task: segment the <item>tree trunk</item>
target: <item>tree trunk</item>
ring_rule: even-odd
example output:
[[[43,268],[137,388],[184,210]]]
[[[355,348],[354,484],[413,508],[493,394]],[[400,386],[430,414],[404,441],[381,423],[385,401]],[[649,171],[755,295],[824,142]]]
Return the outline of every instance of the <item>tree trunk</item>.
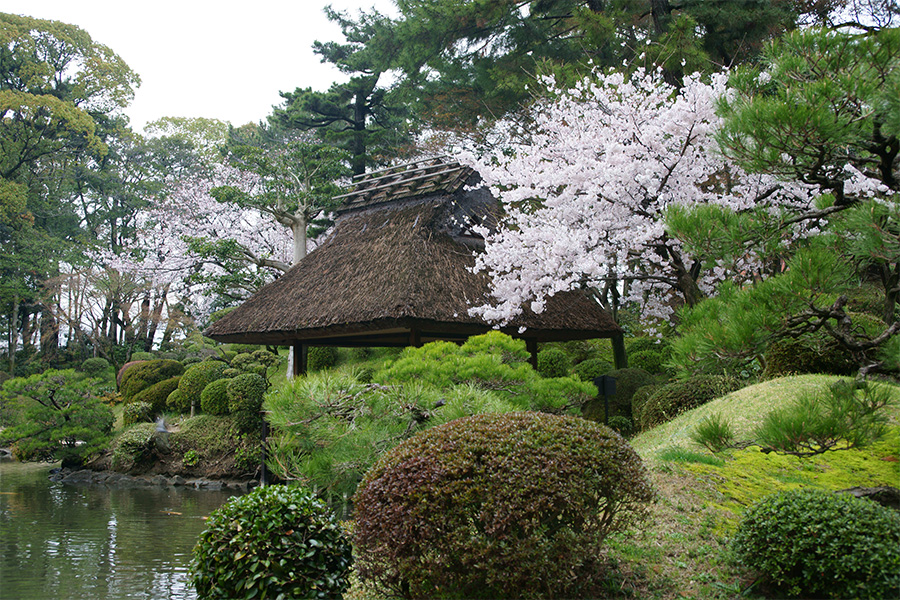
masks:
[[[9,372],[11,376],[15,376],[16,354],[18,342],[19,318],[19,298],[16,293],[13,298],[13,308],[10,317],[10,329],[8,349],[9,357]]]
[[[295,214],[291,225],[291,229],[293,236],[293,264],[296,264],[306,256],[307,252],[307,222],[305,217],[301,214]]]
[[[153,343],[161,319],[162,312],[167,303],[167,293],[171,284],[166,284],[162,289],[157,291],[155,302],[150,318],[149,327],[144,347],[144,351],[148,352],[152,351]]]

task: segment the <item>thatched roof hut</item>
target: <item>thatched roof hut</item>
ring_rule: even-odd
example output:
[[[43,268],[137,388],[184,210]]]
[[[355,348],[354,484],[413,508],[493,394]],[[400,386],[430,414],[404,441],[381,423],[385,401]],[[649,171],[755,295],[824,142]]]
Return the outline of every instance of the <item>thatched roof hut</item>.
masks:
[[[468,313],[468,308],[490,302],[488,277],[470,272],[474,262],[473,254],[484,242],[472,229],[476,225],[490,226],[496,222],[499,205],[486,189],[467,189],[478,176],[470,169],[444,159],[430,159],[365,175],[344,198],[331,236],[283,276],[259,290],[242,305],[210,326],[204,334],[218,341],[295,346],[295,372],[304,372],[307,346],[416,346],[435,340],[464,341],[467,337],[489,331],[493,326]],[[621,332],[610,316],[585,294],[573,292],[555,295],[540,315],[529,311],[502,330],[525,341],[534,356],[538,342],[611,337]]]

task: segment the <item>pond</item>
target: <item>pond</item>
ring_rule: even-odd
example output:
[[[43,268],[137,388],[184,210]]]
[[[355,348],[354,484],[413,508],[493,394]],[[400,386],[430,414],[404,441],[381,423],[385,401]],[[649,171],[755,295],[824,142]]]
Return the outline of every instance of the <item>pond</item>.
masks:
[[[59,599],[114,599],[179,600],[197,598],[188,581],[188,569],[192,549],[205,525],[204,518],[234,495],[233,491],[210,491],[171,487],[111,488],[103,486],[71,485],[48,481],[51,465],[0,460],[0,599],[34,600]]]

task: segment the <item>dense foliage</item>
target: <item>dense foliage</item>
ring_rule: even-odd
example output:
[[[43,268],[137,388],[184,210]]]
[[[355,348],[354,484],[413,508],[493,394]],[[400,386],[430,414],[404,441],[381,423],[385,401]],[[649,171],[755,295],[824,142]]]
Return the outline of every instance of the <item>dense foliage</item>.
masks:
[[[599,421],[604,421],[606,408],[604,404],[605,400],[609,402],[609,416],[621,416],[632,419],[632,398],[635,392],[642,387],[656,383],[656,378],[645,370],[637,368],[626,368],[609,371],[606,375],[615,379],[615,394],[604,399],[598,396],[584,405],[583,414],[588,419]]]
[[[308,491],[298,487],[273,485],[258,488],[246,495],[231,500],[211,514],[194,550],[191,568],[192,580],[200,596],[209,599],[292,598],[327,599],[340,598],[349,585],[348,574],[352,562],[351,546],[340,526],[326,506]]]
[[[472,416],[422,431],[385,455],[367,474],[355,497],[354,544],[360,578],[400,596],[411,598],[481,597],[486,598],[597,597],[606,572],[601,553],[604,540],[612,532],[625,531],[644,516],[645,505],[653,496],[642,461],[619,435],[600,425],[574,417],[529,413]]]
[[[209,360],[191,365],[186,369],[178,385],[177,396],[178,406],[173,406],[170,401],[170,407],[185,412],[193,406],[200,406],[202,391],[208,384],[223,377],[223,372],[229,367],[226,363],[216,360]]]
[[[683,412],[699,406],[735,390],[741,386],[736,379],[727,376],[709,375],[699,375],[687,380],[667,384],[654,392],[643,405],[639,414],[635,416],[641,430],[646,430],[671,420]]]
[[[204,413],[216,416],[221,416],[229,413],[229,402],[227,388],[231,380],[230,378],[223,378],[212,382],[206,386],[202,392],[200,401],[201,409]]]
[[[151,407],[151,415],[158,415],[166,410],[166,403],[169,395],[177,389],[182,376],[176,376],[151,385],[134,395],[130,401],[137,402],[148,403]]]
[[[781,593],[804,597],[857,598],[877,599],[898,597],[900,593],[900,515],[871,501],[819,490],[796,490],[767,497],[749,508],[741,521],[733,542],[737,559],[742,564],[759,573]]]
[[[334,367],[337,362],[338,354],[336,348],[331,346],[313,346],[308,348],[307,363],[307,367],[309,371],[313,372],[329,368]]]
[[[544,377],[565,377],[569,375],[572,369],[572,362],[569,356],[564,350],[558,348],[550,347],[542,350],[538,353],[537,360],[537,371]]]
[[[226,389],[228,400],[228,408],[240,430],[247,433],[260,431],[262,424],[263,417],[261,412],[265,393],[267,389],[267,383],[264,377],[256,373],[246,373],[230,379]]]
[[[120,392],[126,401],[130,400],[138,393],[152,385],[183,374],[185,369],[181,363],[174,360],[161,359],[137,363],[125,370],[121,377]]]
[[[24,378],[14,378],[6,381],[0,389],[0,403],[5,409],[2,414],[10,420],[0,434],[0,445],[12,444],[13,454],[20,460],[62,460],[64,464],[77,464],[104,447],[109,438],[114,422],[113,411],[96,397],[98,381],[88,379],[72,370],[48,370],[43,373]]]

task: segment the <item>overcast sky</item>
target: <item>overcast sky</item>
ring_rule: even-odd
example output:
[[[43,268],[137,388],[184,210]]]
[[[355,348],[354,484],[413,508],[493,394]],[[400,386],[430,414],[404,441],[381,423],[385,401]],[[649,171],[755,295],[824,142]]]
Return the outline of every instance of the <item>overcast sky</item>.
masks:
[[[127,113],[138,131],[146,123],[163,116],[206,117],[229,121],[236,126],[265,118],[280,101],[279,92],[305,86],[324,91],[334,81],[346,79],[336,69],[322,64],[311,48],[313,41],[342,40],[339,28],[327,20],[322,9],[327,4],[355,15],[360,10],[375,7],[382,13],[395,14],[392,0],[246,0],[240,1],[180,0],[0,0],[0,12],[19,14],[77,25],[89,33],[94,40],[110,47],[141,77],[142,83]]]

